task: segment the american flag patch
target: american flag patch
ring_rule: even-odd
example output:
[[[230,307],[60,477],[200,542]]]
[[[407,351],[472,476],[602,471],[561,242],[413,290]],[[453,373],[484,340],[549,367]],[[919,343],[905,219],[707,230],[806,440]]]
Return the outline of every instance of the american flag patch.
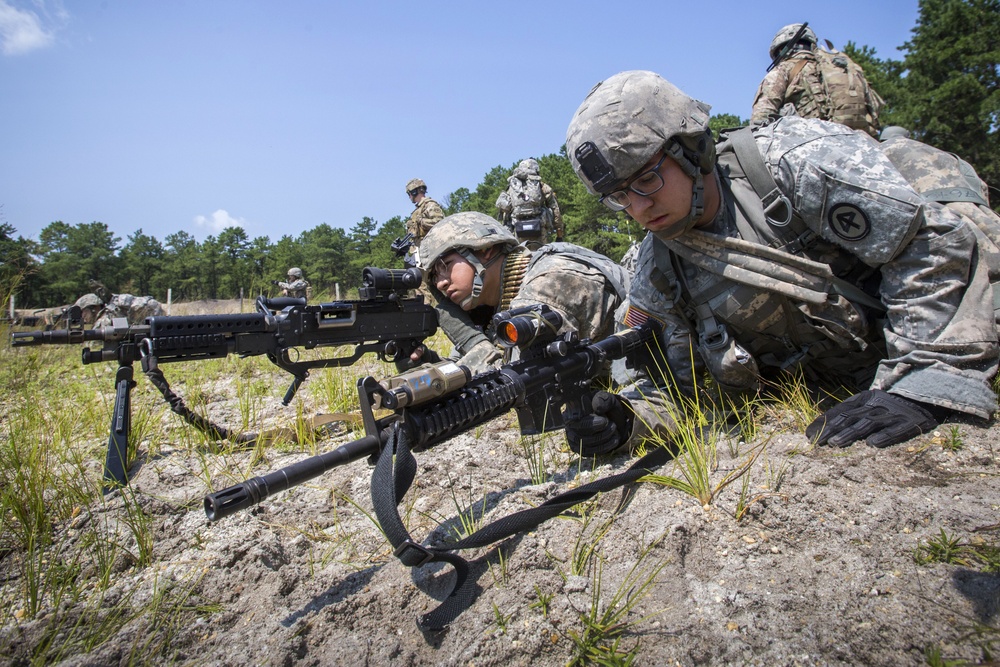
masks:
[[[630,304],[625,314],[623,323],[630,328],[638,327],[650,319],[659,322],[658,318],[653,317],[651,314]]]

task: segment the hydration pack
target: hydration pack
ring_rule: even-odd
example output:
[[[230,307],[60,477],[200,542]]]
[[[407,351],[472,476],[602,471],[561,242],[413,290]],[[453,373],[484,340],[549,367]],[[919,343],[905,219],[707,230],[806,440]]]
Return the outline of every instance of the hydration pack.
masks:
[[[508,190],[512,205],[512,219],[515,224],[521,221],[540,221],[542,217],[542,211],[544,206],[541,180],[536,177],[523,180],[513,177],[509,179],[509,186]],[[540,235],[541,229],[539,225],[537,234]]]

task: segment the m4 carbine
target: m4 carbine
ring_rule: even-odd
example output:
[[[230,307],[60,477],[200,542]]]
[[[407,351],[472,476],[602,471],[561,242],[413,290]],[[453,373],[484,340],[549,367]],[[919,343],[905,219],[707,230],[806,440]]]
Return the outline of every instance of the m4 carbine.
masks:
[[[100,349],[83,348],[83,364],[117,361],[116,390],[104,477],[106,483],[128,484],[126,459],[130,424],[130,394],[133,387],[133,363],[140,360],[143,371],[169,404],[172,410],[214,439],[228,439],[231,433],[189,410],[181,398],[172,392],[159,368],[160,363],[205,360],[236,354],[242,357],[263,355],[294,377],[282,401],[287,406],[312,369],[353,365],[364,353],[373,352],[386,362],[410,357],[411,352],[438,329],[436,312],[420,295],[407,297],[407,290],[418,287],[423,277],[418,269],[364,268],[360,299],[308,305],[304,298],[257,298],[255,313],[183,316],[159,316],[147,318],[144,324],[130,326],[124,318],[114,319],[112,326],[85,330],[79,312],[70,312],[69,329],[12,333],[14,347],[51,344],[85,344],[93,340],[104,343]],[[352,354],[301,360],[296,350],[353,345]],[[256,434],[245,434],[240,441],[255,439]]]
[[[520,358],[493,370],[471,377],[468,369],[449,361],[425,365],[380,383],[370,376],[357,381],[366,436],[321,454],[206,496],[204,503],[208,519],[217,520],[258,503],[273,494],[313,479],[333,468],[366,457],[376,458],[386,443],[392,428],[405,429],[415,451],[429,448],[488,421],[512,409],[516,411],[522,435],[532,435],[563,428],[567,418],[590,413],[591,382],[607,370],[606,362],[634,354],[653,342],[657,334],[652,320],[638,328],[622,331],[593,344],[572,334],[555,335],[563,322],[560,315],[546,306],[532,306],[497,314],[494,319],[501,344],[520,349]],[[391,408],[394,413],[376,420],[373,408]]]

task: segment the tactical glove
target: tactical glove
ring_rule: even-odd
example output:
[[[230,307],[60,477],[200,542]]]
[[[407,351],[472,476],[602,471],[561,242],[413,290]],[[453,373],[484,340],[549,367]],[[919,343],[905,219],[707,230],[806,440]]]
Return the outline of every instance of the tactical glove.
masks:
[[[845,447],[862,438],[871,446],[882,448],[902,442],[923,433],[933,430],[939,424],[930,412],[918,403],[880,390],[866,390],[852,396],[840,404],[828,410],[812,422],[806,429],[807,437],[818,444]]]
[[[626,400],[618,396],[605,391],[597,391],[591,399],[592,414],[568,416],[566,423],[566,437],[570,448],[582,456],[593,456],[610,453],[625,443],[631,433],[633,416]]]

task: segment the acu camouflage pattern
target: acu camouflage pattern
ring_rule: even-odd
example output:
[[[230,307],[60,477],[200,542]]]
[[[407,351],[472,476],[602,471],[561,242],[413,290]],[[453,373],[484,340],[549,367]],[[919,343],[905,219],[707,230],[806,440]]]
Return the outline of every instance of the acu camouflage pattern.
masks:
[[[143,323],[147,317],[160,316],[165,314],[161,304],[151,296],[134,296],[130,294],[115,294],[98,314],[94,323],[94,327],[112,326],[112,319],[125,317],[130,325]]]
[[[573,169],[591,194],[602,196],[619,189],[655,154],[676,140],[683,148],[683,155],[678,154],[678,162],[690,176],[712,173],[715,162],[715,154],[709,131],[710,106],[687,96],[675,86],[657,74],[647,71],[629,71],[617,74],[596,85],[575,113],[567,130],[566,145]],[[590,143],[611,170],[611,178],[599,188],[581,164],[578,151]]]
[[[923,197],[942,205],[973,223],[973,229],[979,237],[979,250],[989,268],[991,282],[994,287],[994,310],[1000,323],[1000,237],[1000,216],[989,207],[988,188],[972,167],[964,160],[955,155],[898,134],[881,142],[881,149],[903,175]]]
[[[564,238],[564,228],[561,213],[556,196],[552,188],[541,180],[537,173],[530,173],[520,165],[508,179],[508,189],[498,197],[495,205],[498,210],[500,221],[517,236],[518,240],[534,250],[552,240]],[[538,233],[526,234],[521,232],[525,226],[536,222],[540,225]]]
[[[839,52],[831,53],[818,48],[811,51],[796,51],[776,65],[763,79],[754,99],[750,121],[751,125],[761,125],[782,116],[794,114],[806,118],[814,118],[838,122],[877,138],[879,131],[879,112],[884,103],[879,95],[870,87],[860,67],[844,54]]]
[[[974,229],[953,212],[922,200],[875,142],[838,124],[789,117],[757,130],[754,139],[765,164],[795,213],[784,228],[766,221],[760,202],[725,142],[718,147],[723,204],[714,221],[667,245],[650,233],[640,249],[628,305],[619,316],[630,327],[651,316],[665,325],[661,343],[667,363],[666,373],[648,365],[624,395],[632,400],[639,435],[652,424],[669,428],[672,397],[663,386],[691,394],[705,372],[717,379],[713,387],[723,393],[756,391],[763,380],[798,370],[808,380],[825,386],[881,389],[921,402],[987,418],[997,407],[991,383],[997,372],[998,348],[987,268],[980,258]],[[824,266],[856,292],[834,289],[822,275]],[[767,250],[795,252],[786,263],[775,263]],[[874,295],[885,307],[871,307]],[[740,252],[758,245],[761,252]]]
[[[530,258],[519,285],[502,285],[501,289],[514,289],[516,293],[509,304],[511,308],[544,304],[561,314],[565,320],[560,333],[575,331],[581,337],[598,341],[615,331],[615,312],[625,300],[630,278],[620,266],[610,259],[582,247],[567,243],[548,244],[534,252],[519,248],[513,251],[518,254],[529,254]],[[473,373],[482,372],[496,366],[501,360],[501,352],[458,306],[441,297],[438,308],[448,311],[453,319],[462,320],[467,331],[453,325],[444,331],[455,345],[460,357],[458,363],[468,366]],[[459,339],[465,342],[465,346],[460,345]],[[489,343],[489,348],[483,345],[484,341]]]

